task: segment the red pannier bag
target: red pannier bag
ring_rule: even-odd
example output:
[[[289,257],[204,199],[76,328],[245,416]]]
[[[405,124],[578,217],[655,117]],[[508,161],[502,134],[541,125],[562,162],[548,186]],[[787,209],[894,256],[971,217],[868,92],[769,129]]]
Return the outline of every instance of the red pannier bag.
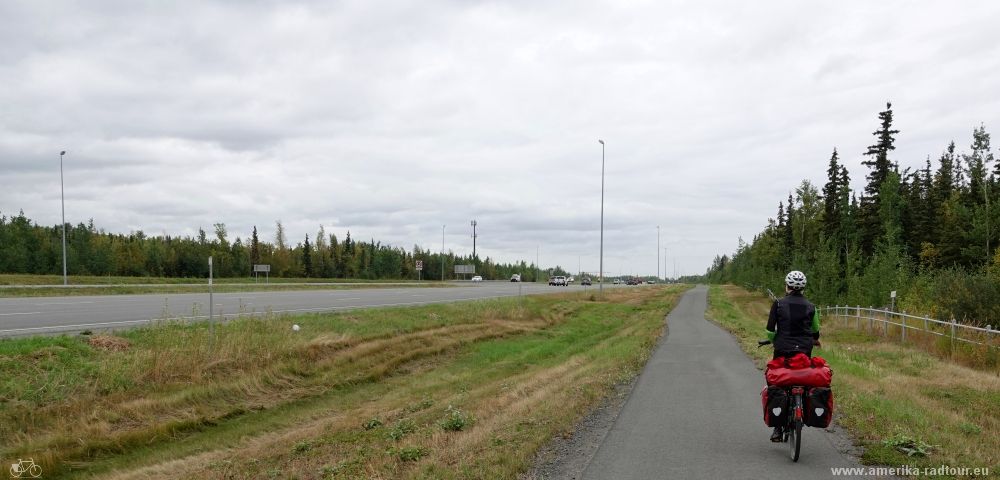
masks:
[[[773,359],[766,364],[768,369],[785,368],[787,367],[787,365],[785,357],[780,357]]]
[[[812,367],[817,368],[824,367],[828,365],[825,359],[821,358],[823,357],[814,356],[811,360],[812,364]]]
[[[812,366],[811,360],[808,356],[803,353],[798,353],[787,360],[788,367],[792,369],[797,369],[808,368]]]
[[[765,378],[767,385],[779,386],[830,387],[832,378],[832,371],[828,366],[817,368],[800,368],[796,369],[784,368],[767,369],[765,373]]]

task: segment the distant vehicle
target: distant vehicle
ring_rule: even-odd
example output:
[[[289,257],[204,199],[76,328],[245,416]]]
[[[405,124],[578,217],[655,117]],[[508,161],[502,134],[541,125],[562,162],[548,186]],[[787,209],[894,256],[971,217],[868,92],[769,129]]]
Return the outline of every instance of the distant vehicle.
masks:
[[[613,284],[618,285],[622,283],[622,280],[618,278],[616,278],[615,280],[614,278]]]
[[[521,281],[521,277],[520,274],[513,274],[510,279],[510,282],[519,282]]]
[[[549,278],[548,285],[553,286],[567,286],[567,280],[565,276],[554,276]]]
[[[658,283],[654,280],[647,280],[646,283],[649,284],[655,284]]]
[[[639,285],[643,282],[640,279],[636,278],[631,278],[627,280],[626,284],[629,285]]]
[[[471,279],[472,282],[481,282],[483,281],[483,277],[478,275],[474,276]]]
[[[592,284],[592,282],[590,278],[588,277],[584,277],[581,281],[581,285],[584,286],[591,286]]]
[[[568,276],[566,280],[567,284],[573,283],[575,281],[575,277],[571,276]]]

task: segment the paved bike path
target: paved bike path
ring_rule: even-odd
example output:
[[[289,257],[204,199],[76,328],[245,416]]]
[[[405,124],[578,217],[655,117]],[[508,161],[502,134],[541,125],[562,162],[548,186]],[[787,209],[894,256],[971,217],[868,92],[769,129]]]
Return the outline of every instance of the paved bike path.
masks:
[[[788,444],[769,442],[770,429],[763,425],[759,392],[764,385],[763,376],[729,333],[704,319],[707,302],[707,287],[700,286],[687,292],[667,318],[668,334],[655,350],[618,417],[584,472],[583,479],[615,479],[830,478],[852,478],[844,476],[834,477],[830,467],[858,467],[856,460],[840,452],[836,446],[837,436],[815,427],[804,429],[799,463],[793,463],[788,456]]]

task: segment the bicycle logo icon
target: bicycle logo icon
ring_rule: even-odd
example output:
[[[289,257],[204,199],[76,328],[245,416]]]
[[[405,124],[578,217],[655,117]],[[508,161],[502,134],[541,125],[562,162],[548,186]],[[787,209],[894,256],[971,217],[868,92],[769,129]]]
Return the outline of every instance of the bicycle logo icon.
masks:
[[[32,457],[26,460],[19,459],[17,463],[11,464],[10,471],[11,478],[40,478],[42,473],[41,467],[34,462]]]

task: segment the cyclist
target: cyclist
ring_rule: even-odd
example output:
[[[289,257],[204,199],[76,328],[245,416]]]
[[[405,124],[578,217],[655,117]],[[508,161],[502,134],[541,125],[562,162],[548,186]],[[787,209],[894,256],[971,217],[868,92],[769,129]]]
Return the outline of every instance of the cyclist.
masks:
[[[815,306],[804,297],[802,292],[806,285],[806,276],[801,271],[791,271],[785,276],[786,294],[783,298],[778,299],[772,304],[766,329],[768,339],[772,342],[774,349],[774,358],[785,357],[791,357],[799,353],[810,356],[814,344],[818,346],[820,333],[819,324],[819,314]],[[783,428],[779,426],[774,429],[770,439],[774,442],[782,441]]]

